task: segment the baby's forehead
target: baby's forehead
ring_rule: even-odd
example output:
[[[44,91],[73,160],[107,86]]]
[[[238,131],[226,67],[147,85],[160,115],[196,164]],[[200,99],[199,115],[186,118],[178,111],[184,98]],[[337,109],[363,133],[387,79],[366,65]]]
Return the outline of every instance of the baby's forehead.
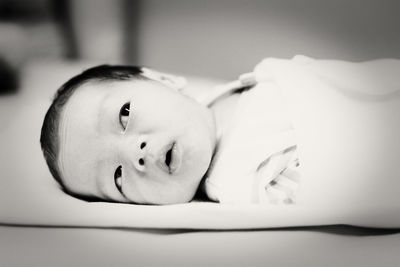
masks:
[[[92,111],[96,111],[101,108],[103,103],[109,98],[113,96],[117,96],[124,93],[123,89],[129,86],[130,91],[131,90],[138,86],[133,85],[131,86],[130,80],[95,80],[86,82],[78,87],[68,100],[65,105],[63,111],[61,115],[61,122],[64,116],[65,117],[69,116],[74,110],[82,108],[82,107],[86,109],[86,114]]]
[[[97,138],[97,122],[99,115],[99,107],[111,90],[107,90],[100,84],[85,84],[74,93],[66,104],[60,117],[59,138],[59,152],[58,163],[65,184],[70,190],[77,188],[87,194],[91,189],[96,187],[94,182],[96,175],[92,170],[96,170],[96,163],[101,152],[97,151],[100,147]]]

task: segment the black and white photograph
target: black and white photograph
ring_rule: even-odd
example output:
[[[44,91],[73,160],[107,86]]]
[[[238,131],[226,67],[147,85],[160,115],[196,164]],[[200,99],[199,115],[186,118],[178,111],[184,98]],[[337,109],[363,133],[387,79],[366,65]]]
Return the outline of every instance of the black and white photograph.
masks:
[[[0,0],[0,267],[171,266],[175,267],[310,266],[400,266],[400,2],[395,0],[77,0]]]

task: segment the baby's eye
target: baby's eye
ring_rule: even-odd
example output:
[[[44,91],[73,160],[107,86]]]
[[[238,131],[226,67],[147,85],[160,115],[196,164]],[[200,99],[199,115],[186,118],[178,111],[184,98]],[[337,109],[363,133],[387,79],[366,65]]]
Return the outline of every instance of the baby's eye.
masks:
[[[130,102],[126,102],[121,108],[119,114],[119,121],[124,130],[126,129],[129,120],[130,108]]]
[[[116,187],[121,194],[123,194],[122,189],[122,166],[118,166],[116,170],[115,169],[114,178],[114,182]]]

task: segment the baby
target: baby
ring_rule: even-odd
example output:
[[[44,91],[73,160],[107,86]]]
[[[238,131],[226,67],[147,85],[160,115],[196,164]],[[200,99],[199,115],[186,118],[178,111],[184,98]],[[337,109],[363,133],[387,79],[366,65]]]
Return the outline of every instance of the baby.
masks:
[[[352,222],[352,216],[368,220],[374,225],[383,225],[371,211],[387,214],[398,214],[399,159],[400,143],[396,142],[400,133],[400,123],[397,116],[400,105],[398,82],[400,61],[387,59],[357,63],[329,60],[316,60],[302,56],[297,56],[291,60],[267,58],[256,66],[253,73],[258,85],[240,94],[232,94],[219,101],[214,101],[219,93],[200,102],[191,96],[182,78],[157,72],[150,69],[126,66],[100,66],[89,69],[71,79],[60,88],[45,117],[42,128],[41,143],[44,156],[52,174],[66,192],[76,197],[118,202],[145,204],[169,204],[190,202],[199,190],[203,188],[210,199],[224,203],[296,204],[292,210],[301,214],[306,210],[318,217],[320,208],[329,210],[329,214],[338,218],[350,218],[345,222]],[[234,85],[226,90],[215,90],[225,93],[238,86]],[[389,225],[398,225],[398,215]]]
[[[109,201],[145,204],[166,204],[188,202],[193,198],[210,164],[217,142],[217,135],[216,114],[214,109],[210,109],[188,96],[181,90],[183,86],[182,78],[153,71],[146,68],[127,66],[113,66],[103,65],[89,69],[67,81],[58,91],[44,119],[40,141],[47,164],[53,176],[67,193],[80,198],[99,199]]]

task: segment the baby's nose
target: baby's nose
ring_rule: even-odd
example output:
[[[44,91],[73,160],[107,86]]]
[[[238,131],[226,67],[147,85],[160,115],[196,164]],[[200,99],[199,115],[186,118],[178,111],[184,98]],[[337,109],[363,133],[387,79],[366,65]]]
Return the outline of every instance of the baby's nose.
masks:
[[[143,172],[146,170],[147,152],[147,143],[144,141],[140,141],[138,147],[133,150],[136,150],[137,152],[133,160],[133,164],[136,169],[141,172]]]

